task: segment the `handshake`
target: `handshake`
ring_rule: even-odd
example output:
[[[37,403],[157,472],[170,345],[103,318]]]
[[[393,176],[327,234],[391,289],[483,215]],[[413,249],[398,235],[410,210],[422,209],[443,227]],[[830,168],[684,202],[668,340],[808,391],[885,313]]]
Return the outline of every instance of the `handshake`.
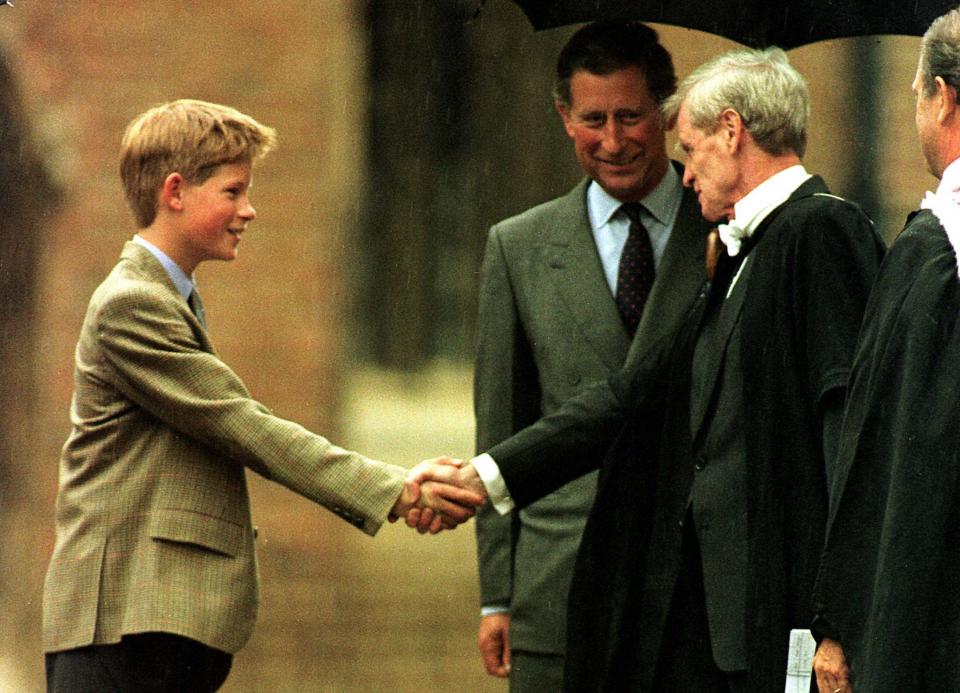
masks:
[[[401,493],[389,516],[391,523],[403,516],[408,527],[414,528],[422,534],[428,532],[434,534],[445,529],[454,529],[460,524],[470,519],[475,514],[476,508],[487,500],[486,488],[472,465],[449,457],[441,457],[422,462],[410,470]]]

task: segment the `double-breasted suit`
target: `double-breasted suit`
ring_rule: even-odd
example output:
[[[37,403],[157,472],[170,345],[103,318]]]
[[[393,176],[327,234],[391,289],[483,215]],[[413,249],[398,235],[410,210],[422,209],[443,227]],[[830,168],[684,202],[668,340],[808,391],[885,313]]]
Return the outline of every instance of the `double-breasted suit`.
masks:
[[[150,250],[128,242],[117,265],[92,296],[77,345],[71,413],[72,431],[62,453],[56,515],[56,544],[45,581],[43,643],[47,652],[119,641],[124,634],[158,631],[185,636],[231,654],[240,649],[251,634],[258,603],[258,580],[245,469],[249,468],[330,509],[370,535],[376,532],[400,494],[405,470],[361,457],[275,415],[252,399],[241,381],[217,356],[205,330]]]
[[[490,229],[482,271],[475,384],[475,406],[478,450],[485,450],[547,414],[590,383],[610,376],[622,366],[628,354],[642,356],[654,342],[676,330],[695,300],[704,276],[704,249],[708,225],[702,220],[695,196],[686,189],[632,348],[605,277],[587,213],[587,191],[590,180],[585,179],[567,194],[495,225]],[[515,650],[562,655],[565,648],[566,599],[576,553],[596,489],[596,474],[587,474],[516,513],[501,517],[489,505],[481,508],[476,519],[482,604],[510,607],[510,645]]]

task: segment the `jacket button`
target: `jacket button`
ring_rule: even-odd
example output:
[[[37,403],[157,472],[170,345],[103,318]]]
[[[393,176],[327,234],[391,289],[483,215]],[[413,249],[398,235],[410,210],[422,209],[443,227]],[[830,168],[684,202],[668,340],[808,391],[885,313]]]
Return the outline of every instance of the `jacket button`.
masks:
[[[706,458],[702,455],[697,457],[695,464],[695,471],[702,471],[706,467],[707,463]]]

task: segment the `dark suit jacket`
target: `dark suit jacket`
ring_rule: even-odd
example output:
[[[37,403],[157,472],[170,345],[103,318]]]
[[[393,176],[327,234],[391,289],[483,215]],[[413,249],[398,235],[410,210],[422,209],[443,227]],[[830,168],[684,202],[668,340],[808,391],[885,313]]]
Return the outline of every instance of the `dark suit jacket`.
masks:
[[[746,611],[746,634],[751,690],[766,693],[783,686],[789,628],[809,626],[812,584],[826,516],[827,486],[819,407],[828,394],[844,387],[862,312],[883,247],[870,222],[855,205],[828,195],[822,181],[813,178],[762,223],[741,316],[742,419],[746,429],[748,545]],[[681,524],[687,510],[694,473],[694,445],[690,425],[690,368],[703,316],[715,306],[718,288],[705,294],[676,340],[664,340],[650,355],[567,403],[559,412],[492,449],[514,500],[522,505],[601,462],[611,440],[617,437],[601,474],[597,498],[582,543],[570,596],[566,688],[571,691],[647,690],[660,647],[660,636],[678,568]]]
[[[482,272],[474,391],[478,450],[485,450],[555,409],[588,384],[608,377],[621,368],[631,345],[603,273],[587,214],[586,195],[589,179],[585,179],[566,195],[497,224],[490,230]],[[566,598],[577,548],[596,490],[596,474],[588,474],[518,512],[502,518],[490,507],[481,508],[476,524],[482,603],[510,606],[512,648],[562,655],[565,645]],[[640,357],[659,337],[676,331],[696,297],[704,275],[704,249],[707,227],[693,192],[686,190],[632,349]]]

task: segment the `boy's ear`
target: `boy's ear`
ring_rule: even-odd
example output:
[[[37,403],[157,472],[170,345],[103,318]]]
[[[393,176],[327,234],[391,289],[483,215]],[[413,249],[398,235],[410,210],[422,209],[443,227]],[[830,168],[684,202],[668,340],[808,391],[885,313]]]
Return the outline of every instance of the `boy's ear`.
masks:
[[[162,207],[165,207],[173,211],[181,211],[183,207],[183,194],[186,183],[182,175],[176,171],[167,176],[163,183],[160,194],[160,202]]]

